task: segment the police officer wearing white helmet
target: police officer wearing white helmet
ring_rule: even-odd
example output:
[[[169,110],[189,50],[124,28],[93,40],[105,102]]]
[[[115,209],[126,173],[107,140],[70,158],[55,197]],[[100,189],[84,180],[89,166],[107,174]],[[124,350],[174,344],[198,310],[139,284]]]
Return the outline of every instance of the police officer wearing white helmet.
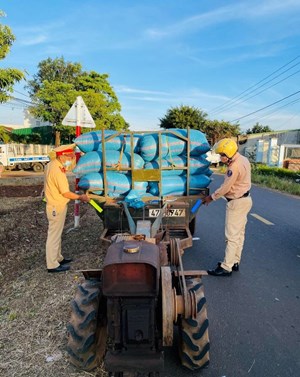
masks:
[[[233,271],[238,271],[242,253],[245,235],[245,229],[247,221],[247,216],[252,206],[252,200],[250,196],[251,180],[251,166],[247,158],[238,153],[238,147],[235,141],[229,138],[224,138],[218,142],[214,148],[216,153],[220,155],[221,162],[227,165],[227,169],[223,184],[213,193],[204,199],[204,204],[208,204],[224,196],[227,201],[226,209],[225,232],[226,247],[224,260],[218,263],[217,267],[212,270],[207,270],[208,274],[216,276],[230,276]]]

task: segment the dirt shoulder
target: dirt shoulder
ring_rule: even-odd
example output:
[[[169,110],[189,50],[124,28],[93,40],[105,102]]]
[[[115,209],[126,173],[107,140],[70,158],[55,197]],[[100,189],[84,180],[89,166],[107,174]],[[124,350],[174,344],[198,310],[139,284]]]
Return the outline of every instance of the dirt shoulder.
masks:
[[[69,319],[70,311],[70,304],[78,283],[83,280],[79,269],[99,268],[102,264],[105,248],[101,245],[100,236],[102,229],[102,223],[94,209],[87,204],[81,206],[80,228],[72,230],[74,222],[74,203],[69,204],[62,245],[64,256],[74,258],[70,272],[55,274],[49,274],[46,269],[45,258],[45,245],[48,225],[45,213],[45,205],[41,199],[43,175],[31,177],[11,177],[1,176],[0,181],[0,364],[0,375],[4,377],[21,376],[61,377],[70,376],[106,376],[102,368],[88,373],[76,370],[68,361],[66,349],[66,325]]]

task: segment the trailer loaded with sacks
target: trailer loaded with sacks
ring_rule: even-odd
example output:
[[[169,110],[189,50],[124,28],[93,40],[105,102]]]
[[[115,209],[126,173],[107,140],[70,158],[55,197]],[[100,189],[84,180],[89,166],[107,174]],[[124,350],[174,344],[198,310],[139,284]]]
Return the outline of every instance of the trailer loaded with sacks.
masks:
[[[142,132],[93,131],[80,136],[74,141],[82,153],[74,171],[79,178],[79,187],[96,200],[103,210],[100,215],[104,225],[101,240],[108,246],[102,267],[94,265],[90,270],[82,270],[85,280],[78,288],[72,304],[71,316],[68,326],[68,351],[72,364],[87,371],[94,369],[104,360],[105,368],[111,376],[158,376],[164,366],[164,348],[173,345],[174,326],[178,326],[179,340],[179,353],[182,365],[191,370],[206,367],[209,362],[209,343],[207,311],[202,278],[206,271],[184,270],[182,258],[185,249],[191,247],[197,214],[203,198],[208,194],[211,172],[205,154],[211,149],[204,134],[197,130],[169,129],[164,131]]]

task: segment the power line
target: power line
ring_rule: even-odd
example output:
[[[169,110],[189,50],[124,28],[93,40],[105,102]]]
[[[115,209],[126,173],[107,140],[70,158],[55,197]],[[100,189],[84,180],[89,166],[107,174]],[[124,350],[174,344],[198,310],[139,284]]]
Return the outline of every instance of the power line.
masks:
[[[300,98],[298,98],[294,100],[289,102],[288,103],[281,106],[267,113],[259,118],[257,118],[253,117],[253,118],[245,122],[247,123],[251,123],[255,121],[258,122],[260,122],[260,120],[268,117],[273,114],[277,112],[281,109],[287,107],[296,103],[300,101]]]
[[[220,105],[216,107],[211,110],[211,113],[214,113],[219,112],[220,109],[226,108],[227,105],[233,102],[237,102],[237,100],[252,89],[259,85],[261,83],[268,79],[268,78],[272,76],[296,60],[300,57],[300,55],[299,55],[293,59],[273,72],[272,73],[248,88],[238,95],[227,101],[221,105]],[[297,64],[292,67],[288,68],[290,69],[299,64],[298,62]],[[287,70],[282,73],[281,74],[281,75],[287,71]],[[280,76],[279,74],[276,78]],[[271,81],[275,79],[274,77]]]
[[[23,109],[28,108],[25,106],[23,106],[19,104],[10,103],[12,104],[6,103],[1,103],[0,106],[3,106],[12,108]]]
[[[280,127],[284,126],[285,125],[289,122],[294,118],[300,114],[298,111],[297,113],[296,113],[292,116],[279,126]]]
[[[34,103],[33,103],[30,101],[29,101],[22,99],[12,96],[11,98],[16,101],[19,102],[31,105],[34,105]]]
[[[28,98],[30,98],[30,96],[20,92],[16,90],[13,91]]]
[[[255,111],[250,113],[243,116],[230,121],[231,122],[235,122],[245,118],[249,116],[259,112],[276,104],[281,102],[286,99],[291,97],[299,93],[300,93],[300,91],[296,91],[298,92],[295,92],[290,95],[285,97],[280,100],[273,102],[273,103],[266,106]]]
[[[290,75],[265,88],[259,92],[252,95],[253,96],[248,97],[248,95],[252,93],[253,91],[252,91],[247,94],[245,99],[236,103],[234,103],[230,106],[225,109],[228,110],[235,106],[236,104],[240,104],[262,93],[280,83],[286,80],[291,77],[300,72],[300,70],[298,70]],[[254,90],[255,91],[273,80],[281,75],[279,75],[274,78],[274,79],[270,80],[261,86],[260,86]],[[226,110],[224,109],[220,110],[222,111]],[[244,98],[245,97],[241,97],[240,99]],[[288,71],[287,69],[284,73]],[[299,63],[295,65],[295,66],[299,64]]]

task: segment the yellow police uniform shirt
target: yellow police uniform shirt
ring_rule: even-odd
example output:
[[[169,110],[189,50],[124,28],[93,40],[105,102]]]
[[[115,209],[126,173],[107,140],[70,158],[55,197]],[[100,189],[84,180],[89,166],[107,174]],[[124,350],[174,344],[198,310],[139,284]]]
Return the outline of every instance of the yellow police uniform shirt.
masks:
[[[251,186],[251,166],[249,160],[245,157],[238,153],[236,153],[228,167],[225,176],[224,183],[211,195],[213,200],[216,200],[223,196],[227,197],[225,198],[236,199],[241,198],[244,194],[250,190]]]
[[[55,159],[48,163],[45,170],[44,185],[44,191],[46,199],[47,205],[61,208],[65,206],[70,200],[62,195],[70,191],[69,187],[69,183],[63,166],[59,160]]]

